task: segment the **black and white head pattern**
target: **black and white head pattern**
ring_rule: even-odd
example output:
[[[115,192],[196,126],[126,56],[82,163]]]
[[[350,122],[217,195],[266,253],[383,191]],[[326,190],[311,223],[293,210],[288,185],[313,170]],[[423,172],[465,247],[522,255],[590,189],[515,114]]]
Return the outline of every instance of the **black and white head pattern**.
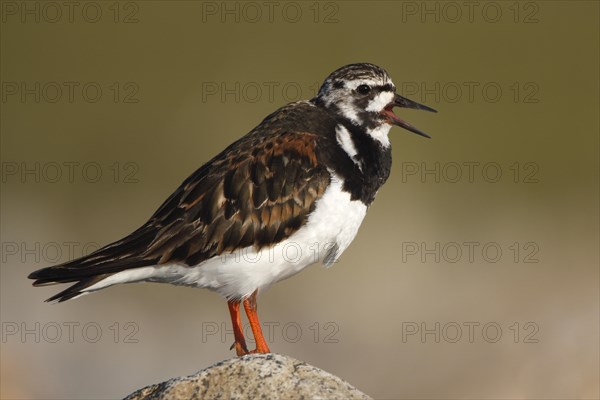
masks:
[[[335,71],[328,76],[318,92],[317,99],[321,104],[346,118],[356,125],[361,126],[376,139],[386,146],[390,144],[387,137],[390,126],[381,113],[393,100],[395,95],[395,87],[391,79],[385,70],[373,64],[360,63],[345,66]]]

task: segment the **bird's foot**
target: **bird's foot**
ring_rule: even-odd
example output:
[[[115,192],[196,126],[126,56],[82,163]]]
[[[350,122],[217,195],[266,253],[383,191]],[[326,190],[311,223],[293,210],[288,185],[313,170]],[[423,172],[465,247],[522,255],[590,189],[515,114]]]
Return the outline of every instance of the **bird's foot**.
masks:
[[[235,348],[237,356],[241,357],[242,356],[250,354],[263,354],[270,353],[270,349],[267,347],[261,346],[257,346],[257,348],[253,350],[249,351],[247,350],[246,346],[245,346],[240,343],[236,342],[231,345],[230,350]]]
[[[230,350],[234,348],[235,348],[237,356],[242,356],[250,353],[249,352],[247,349],[245,344],[241,343],[236,341],[231,345]]]
[[[257,345],[256,349],[253,350],[248,353],[252,354],[264,354],[269,353],[271,352],[267,345],[265,344],[263,345]]]
[[[267,349],[266,351],[257,349],[255,349],[247,353],[250,354],[265,354],[270,353],[270,350]]]

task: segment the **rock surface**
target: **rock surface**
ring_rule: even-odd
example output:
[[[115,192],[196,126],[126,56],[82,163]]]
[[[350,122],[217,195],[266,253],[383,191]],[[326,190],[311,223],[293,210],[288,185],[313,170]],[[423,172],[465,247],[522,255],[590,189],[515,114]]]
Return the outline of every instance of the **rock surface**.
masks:
[[[171,399],[175,400],[192,399],[314,399],[372,399],[340,378],[313,366],[289,357],[277,354],[253,354],[223,361],[190,376],[175,378],[143,388],[129,395],[125,400],[154,400]]]

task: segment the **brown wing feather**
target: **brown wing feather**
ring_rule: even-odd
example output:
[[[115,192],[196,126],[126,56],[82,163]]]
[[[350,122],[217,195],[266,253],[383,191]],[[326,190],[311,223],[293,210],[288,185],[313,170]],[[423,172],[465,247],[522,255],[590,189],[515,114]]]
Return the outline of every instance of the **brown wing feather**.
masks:
[[[259,249],[273,244],[288,237],[300,228],[329,183],[329,173],[317,163],[315,150],[316,136],[309,133],[285,133],[271,140],[252,139],[251,146],[237,146],[248,151],[231,151],[221,159],[214,161],[214,168],[183,184],[183,189],[174,194],[175,198],[167,200],[169,207],[162,207],[148,223],[160,232],[143,253],[144,258],[159,258],[159,264],[176,262],[194,266],[204,260],[228,251],[250,246]]]

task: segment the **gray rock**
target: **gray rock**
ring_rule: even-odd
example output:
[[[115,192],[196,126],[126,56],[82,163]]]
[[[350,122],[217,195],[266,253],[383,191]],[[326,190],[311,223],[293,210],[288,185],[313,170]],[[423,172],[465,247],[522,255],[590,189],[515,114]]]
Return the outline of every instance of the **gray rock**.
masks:
[[[143,388],[129,395],[125,400],[157,400],[167,399],[171,400],[196,399],[323,399],[372,399],[338,377],[313,366],[289,357],[277,354],[253,354],[222,361],[191,376],[175,378]]]

